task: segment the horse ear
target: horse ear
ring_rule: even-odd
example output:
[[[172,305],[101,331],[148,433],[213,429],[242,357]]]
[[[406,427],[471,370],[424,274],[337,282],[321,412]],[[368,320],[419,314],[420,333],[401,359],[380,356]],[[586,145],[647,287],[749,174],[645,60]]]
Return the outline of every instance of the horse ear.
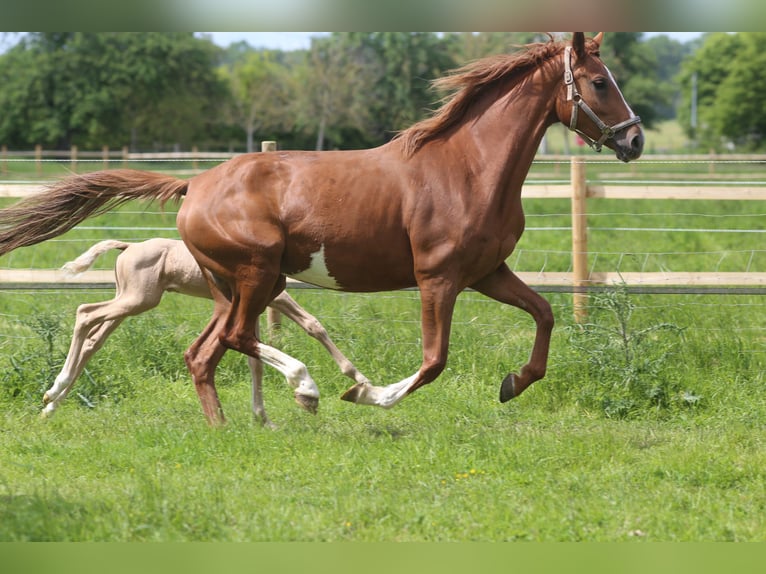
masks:
[[[599,32],[593,39],[594,43],[599,47],[600,47],[603,40],[603,32]]]
[[[585,39],[584,32],[574,32],[572,39],[572,46],[573,50],[577,56],[581,56],[585,55]]]

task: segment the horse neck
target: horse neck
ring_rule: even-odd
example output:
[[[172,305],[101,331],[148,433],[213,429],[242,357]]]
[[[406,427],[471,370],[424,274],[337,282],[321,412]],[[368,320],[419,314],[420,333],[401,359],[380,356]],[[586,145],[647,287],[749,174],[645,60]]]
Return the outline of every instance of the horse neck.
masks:
[[[535,70],[501,88],[503,94],[492,101],[489,96],[485,102],[477,102],[479,108],[473,121],[466,123],[455,135],[457,145],[464,150],[473,148],[478,152],[470,169],[479,180],[479,188],[491,194],[502,194],[504,200],[518,197],[522,184],[526,177],[547,128],[557,121],[555,113],[555,96],[564,74],[555,57],[554,62],[547,62]]]

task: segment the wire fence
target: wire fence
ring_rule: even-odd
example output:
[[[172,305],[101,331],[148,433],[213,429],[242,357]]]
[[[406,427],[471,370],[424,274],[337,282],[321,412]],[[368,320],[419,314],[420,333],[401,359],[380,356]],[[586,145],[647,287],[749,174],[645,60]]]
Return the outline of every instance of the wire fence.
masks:
[[[654,156],[627,167],[612,160],[607,161],[544,155],[535,162],[522,192],[528,224],[524,237],[507,262],[524,280],[542,292],[590,293],[624,282],[635,293],[740,294],[766,294],[766,251],[761,234],[766,233],[766,156]],[[171,212],[149,211],[124,211],[120,215],[141,222],[98,224],[87,222],[65,236],[46,242],[74,256],[102,238],[139,241],[156,236],[178,238]],[[91,167],[99,170],[107,160],[113,166],[114,151],[61,153],[52,158],[37,150],[24,155],[4,151],[0,159],[6,177],[0,180],[0,196],[21,197],[40,190],[41,181],[22,177],[46,162],[63,169]],[[74,284],[62,282],[54,273],[62,261],[52,264],[47,257],[11,253],[0,264],[0,289],[105,287],[110,280],[89,281],[87,274]],[[192,172],[200,171],[234,155],[201,153],[131,154],[124,150],[116,156],[131,167],[147,162],[160,171],[175,171],[178,165],[193,164]],[[636,212],[614,209],[621,199],[636,199],[645,210]],[[114,259],[107,258],[94,268],[94,273],[110,270]],[[724,202],[728,205],[749,205],[709,210],[710,202]],[[657,169],[683,168],[676,173],[657,175]],[[574,204],[573,190],[580,186],[581,200]],[[666,211],[655,206],[663,203],[671,205]],[[576,226],[577,219],[585,220],[585,225]]]

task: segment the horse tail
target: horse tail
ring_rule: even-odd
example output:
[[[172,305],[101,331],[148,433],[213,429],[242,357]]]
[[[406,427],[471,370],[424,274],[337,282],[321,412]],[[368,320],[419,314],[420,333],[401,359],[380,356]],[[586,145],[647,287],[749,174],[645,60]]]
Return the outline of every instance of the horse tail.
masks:
[[[0,210],[0,256],[20,247],[36,244],[65,233],[87,218],[105,213],[129,201],[138,199],[157,200],[162,205],[169,201],[179,201],[186,192],[188,181],[159,173],[125,169],[99,171],[71,176],[59,182],[50,185],[42,192],[25,199],[10,207]]]
[[[110,239],[102,241],[94,245],[75,259],[64,264],[61,269],[66,277],[74,277],[86,271],[94,264],[96,259],[103,254],[113,249],[117,249],[123,251],[133,244],[123,241]]]

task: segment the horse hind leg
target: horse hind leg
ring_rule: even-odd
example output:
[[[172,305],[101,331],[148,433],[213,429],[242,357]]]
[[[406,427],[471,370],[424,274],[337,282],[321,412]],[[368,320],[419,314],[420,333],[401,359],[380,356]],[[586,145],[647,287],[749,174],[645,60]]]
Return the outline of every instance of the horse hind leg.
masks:
[[[76,360],[70,361],[68,356],[64,366],[52,385],[45,393],[43,399],[45,406],[40,414],[44,417],[51,417],[70,392],[75,382],[79,377],[94,354],[103,346],[107,339],[121,323],[123,318],[105,321],[94,327],[80,347]],[[70,354],[78,351],[75,349],[70,349]]]
[[[536,333],[532,351],[528,362],[520,369],[519,374],[511,373],[506,376],[501,385],[499,398],[501,402],[506,402],[518,396],[533,383],[543,378],[546,373],[549,348],[554,319],[550,304],[541,296],[521,281],[507,266],[503,265],[496,271],[473,286],[479,292],[500,302],[511,305],[524,310],[532,316],[536,324]]]
[[[282,373],[287,380],[289,385],[295,389],[295,400],[303,409],[315,414],[318,408],[319,394],[318,387],[309,374],[305,365],[299,361],[280,351],[261,342],[256,335],[259,317],[266,307],[266,303],[274,299],[284,288],[285,280],[283,276],[278,276],[276,281],[269,283],[264,281],[260,285],[248,282],[238,283],[226,323],[226,327],[220,338],[221,342],[224,346],[258,359]],[[270,285],[266,290],[263,285]]]
[[[211,426],[217,426],[225,423],[225,419],[220,401],[215,388],[214,376],[216,367],[225,353],[226,349],[221,343],[219,338],[225,318],[216,305],[213,316],[207,326],[184,354],[184,359],[191,376],[206,419]]]
[[[62,369],[55,379],[53,385],[44,393],[43,402],[47,404],[53,402],[74,383],[91,357],[104,343],[107,338],[126,316],[138,313],[153,306],[152,302],[142,301],[135,301],[131,298],[120,294],[115,299],[97,303],[80,305],[76,312],[75,324],[68,354]],[[101,329],[100,325],[113,321],[117,321],[111,328]],[[48,414],[56,409],[48,409]]]
[[[47,404],[60,402],[74,383],[90,359],[103,345],[108,337],[121,323],[128,316],[137,315],[157,306],[161,300],[162,290],[154,288],[141,288],[140,285],[150,285],[147,281],[137,281],[144,277],[137,273],[130,277],[128,282],[124,277],[117,266],[117,293],[113,299],[102,302],[81,305],[77,308],[72,339],[65,363],[50,389],[44,394],[43,402]],[[55,410],[55,406],[44,410],[43,415],[48,416]],[[105,323],[108,327],[102,328]]]

